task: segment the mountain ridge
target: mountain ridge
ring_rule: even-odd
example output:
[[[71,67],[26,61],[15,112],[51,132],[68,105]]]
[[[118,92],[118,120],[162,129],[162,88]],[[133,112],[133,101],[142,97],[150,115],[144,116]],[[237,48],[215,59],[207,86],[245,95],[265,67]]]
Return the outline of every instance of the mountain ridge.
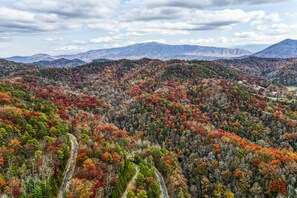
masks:
[[[264,58],[296,58],[297,56],[297,40],[290,39],[286,39],[282,41],[272,45],[259,52],[253,54],[253,56]]]
[[[5,58],[7,60],[18,62],[26,63],[30,63],[42,61],[51,61],[55,59],[59,59],[63,58],[71,60],[75,59],[79,59],[85,62],[91,62],[96,59],[108,59],[112,60],[125,59],[135,59],[148,58],[164,60],[175,59],[182,59],[191,60],[195,59],[208,60],[212,60],[222,58],[230,58],[239,57],[252,54],[247,50],[236,48],[225,48],[205,46],[193,45],[171,45],[154,42],[149,42],[147,43],[141,43],[115,48],[92,50],[86,52],[68,55],[63,55],[53,56],[46,54],[37,54],[30,56],[16,56]]]
[[[3,59],[16,62],[25,63],[31,63],[41,61],[50,61],[54,60],[54,57],[47,54],[41,53],[37,53],[39,54],[35,54],[31,56],[13,56],[11,57],[5,58]]]
[[[128,59],[135,60],[145,58],[164,60],[178,59],[189,60],[207,60],[230,59],[235,59],[249,57],[272,58],[297,58],[297,40],[290,39],[286,39],[282,41],[272,45],[258,52],[254,53],[242,48],[227,48],[210,46],[190,45],[189,44],[181,45],[166,44],[155,42],[139,43],[121,47],[100,49],[90,50],[86,52],[73,54],[52,56],[47,54],[41,53],[30,56],[16,56],[5,58],[7,60],[24,63],[34,63],[42,61],[55,61],[59,59],[66,59],[70,62],[77,59],[83,62],[91,62],[94,60],[111,60]],[[77,64],[73,65],[77,67]]]
[[[87,62],[82,61],[78,59],[68,60],[70,59],[61,58],[60,59],[56,59],[49,61],[41,61],[30,63],[33,65],[39,66],[42,67],[73,67],[85,64]]]

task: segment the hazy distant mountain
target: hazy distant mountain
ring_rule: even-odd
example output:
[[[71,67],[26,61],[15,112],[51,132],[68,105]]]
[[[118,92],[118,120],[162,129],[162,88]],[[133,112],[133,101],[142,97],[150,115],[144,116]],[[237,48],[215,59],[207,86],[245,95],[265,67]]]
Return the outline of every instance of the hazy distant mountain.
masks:
[[[94,63],[96,62],[99,63],[111,62],[113,60],[105,59],[96,59],[91,61]]]
[[[261,51],[254,54],[252,55],[255,56],[265,58],[293,58],[297,57],[297,40],[287,39],[283,41],[282,41],[267,48]]]
[[[79,59],[88,62],[90,62],[95,59],[124,59],[122,58],[131,59],[138,59],[146,57],[147,58],[166,60],[173,59],[190,59],[188,60],[196,59],[200,59],[211,60],[221,58],[229,58],[238,57],[251,54],[249,51],[241,49],[233,49],[212,47],[208,47],[192,45],[170,45],[153,42],[148,43],[136,44],[124,47],[107,49],[94,50],[83,53],[72,55],[60,56],[61,58],[74,59]]]
[[[52,56],[45,54],[38,54],[31,56],[16,56],[5,59],[8,60],[25,63],[30,63],[42,61],[51,61],[55,59],[60,59],[62,58],[71,60],[78,59],[87,62],[91,62],[94,60],[102,60],[106,59],[110,60],[123,59],[133,59],[148,58],[165,60],[174,59],[186,59],[191,60],[196,59],[209,60],[239,57],[252,54],[248,50],[240,49],[239,48],[233,49],[225,48],[209,47],[193,45],[170,45],[153,42],[148,43],[136,44],[124,47],[106,49],[94,50],[82,53],[70,55]]]
[[[34,65],[44,67],[73,67],[85,64],[87,62],[82,61],[78,59],[74,59],[72,60],[61,58],[62,59],[57,59],[49,61],[40,61],[32,63]]]
[[[55,58],[47,54],[40,54],[42,53],[31,56],[15,56],[7,58],[5,59],[7,60],[16,62],[27,63],[31,63],[41,61],[50,61],[55,59]]]
[[[265,44],[252,44],[248,45],[237,45],[232,47],[232,48],[236,48],[245,49],[251,52],[255,53],[261,51],[270,46],[271,45]]]

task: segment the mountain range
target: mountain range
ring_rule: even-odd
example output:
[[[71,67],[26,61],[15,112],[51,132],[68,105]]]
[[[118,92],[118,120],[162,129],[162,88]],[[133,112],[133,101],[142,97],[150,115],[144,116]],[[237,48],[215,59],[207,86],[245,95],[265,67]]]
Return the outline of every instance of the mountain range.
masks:
[[[83,53],[72,55],[60,56],[67,59],[74,59],[74,58],[89,62],[95,59],[102,59],[102,58],[115,60],[116,59],[133,59],[148,58],[164,60],[177,59],[185,59],[189,60],[198,59],[211,60],[219,58],[230,58],[243,56],[251,54],[249,51],[241,49],[233,49],[212,47],[208,47],[193,45],[170,45],[154,42],[148,43],[142,43],[128,46],[124,47],[107,49],[96,50],[90,51]]]
[[[66,55],[53,56],[46,54],[38,54],[31,56],[16,56],[5,58],[7,60],[24,63],[32,63],[39,66],[53,66],[58,67],[71,66],[75,66],[98,60],[108,60],[129,59],[134,60],[143,58],[147,58],[165,60],[175,59],[192,60],[209,60],[243,58],[253,56],[253,57],[268,58],[293,58],[297,57],[297,40],[287,39],[285,40],[270,46],[261,51],[254,53],[244,49],[237,48],[233,49],[203,46],[193,45],[170,45],[154,42],[135,44],[124,47],[105,49],[93,50],[82,53]]]
[[[175,59],[184,59],[191,60],[195,59],[212,60],[222,58],[232,58],[244,56],[252,54],[248,50],[240,49],[219,48],[215,47],[209,47],[193,45],[171,45],[163,44],[155,42],[150,42],[148,43],[143,43],[131,45],[124,47],[106,49],[92,50],[87,52],[76,54],[69,55],[51,56],[47,54],[38,54],[31,56],[17,56],[6,58],[6,60],[25,63],[30,63],[42,61],[50,61],[63,58],[71,60],[76,59],[81,60],[85,62],[91,62],[97,59],[109,59],[113,60],[122,59],[133,59],[148,58],[164,60]]]

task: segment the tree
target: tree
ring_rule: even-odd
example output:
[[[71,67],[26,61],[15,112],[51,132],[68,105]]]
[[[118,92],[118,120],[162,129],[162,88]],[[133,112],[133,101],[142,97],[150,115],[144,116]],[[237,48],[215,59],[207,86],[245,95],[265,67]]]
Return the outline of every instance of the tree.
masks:
[[[44,196],[44,191],[43,187],[45,187],[40,183],[38,183],[35,187],[32,192],[33,198],[43,198]]]
[[[285,182],[279,181],[275,181],[273,182],[269,185],[269,189],[273,192],[279,194],[283,194],[281,195],[286,196],[288,195],[287,188],[287,184]]]
[[[233,195],[235,194],[230,191],[226,191],[224,195],[225,195],[226,198],[234,198],[235,196]]]
[[[3,178],[2,179],[0,174],[0,193],[2,191],[3,187],[7,186],[6,185],[6,183]]]
[[[144,175],[142,173],[138,173],[136,180],[137,187],[138,186],[143,186],[145,181],[144,179]]]
[[[224,185],[221,183],[217,183],[215,187],[215,189],[213,193],[215,197],[222,197],[222,196],[224,193]]]
[[[110,157],[110,154],[106,151],[102,156],[102,160],[106,162],[109,161]]]
[[[159,197],[159,196],[161,193],[160,187],[157,181],[154,181],[150,184],[149,189],[148,196],[151,197]]]
[[[53,136],[58,135],[58,129],[57,131],[56,126],[55,128],[54,126],[50,128],[49,133],[52,137]]]
[[[41,139],[42,137],[43,139],[43,137],[48,135],[48,128],[47,124],[43,121],[39,121],[38,123],[39,129],[37,135],[37,137]]]
[[[137,197],[140,198],[148,198],[147,192],[145,190],[141,190],[137,193]]]
[[[34,137],[36,136],[36,133],[32,126],[33,125],[27,124],[26,124],[25,128],[25,132],[26,132],[30,135]]]
[[[0,154],[0,166],[2,166],[3,165],[5,161],[3,155]]]
[[[120,155],[116,152],[114,152],[112,156],[113,158],[114,163],[117,165],[119,165],[121,159]]]
[[[131,189],[129,192],[128,190],[127,197],[128,198],[135,198],[135,194]]]

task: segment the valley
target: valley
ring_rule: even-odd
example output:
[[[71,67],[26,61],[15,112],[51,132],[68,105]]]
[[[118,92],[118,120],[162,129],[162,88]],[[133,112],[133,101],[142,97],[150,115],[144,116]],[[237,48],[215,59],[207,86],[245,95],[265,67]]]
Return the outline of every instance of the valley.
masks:
[[[295,196],[297,155],[296,150],[297,111],[296,96],[283,86],[260,76],[247,74],[215,61],[192,61],[176,60],[164,61],[148,59],[95,62],[75,67],[59,68],[55,67],[32,69],[13,72],[1,80],[1,111],[10,113],[2,114],[1,135],[2,142],[1,153],[1,174],[2,182],[1,193],[9,196],[42,197],[51,197],[59,192],[67,197],[216,197],[224,196],[229,197],[262,197]],[[77,140],[77,155],[73,141],[74,136]],[[11,157],[11,153],[20,160],[14,161]],[[28,179],[33,183],[29,186]]]

